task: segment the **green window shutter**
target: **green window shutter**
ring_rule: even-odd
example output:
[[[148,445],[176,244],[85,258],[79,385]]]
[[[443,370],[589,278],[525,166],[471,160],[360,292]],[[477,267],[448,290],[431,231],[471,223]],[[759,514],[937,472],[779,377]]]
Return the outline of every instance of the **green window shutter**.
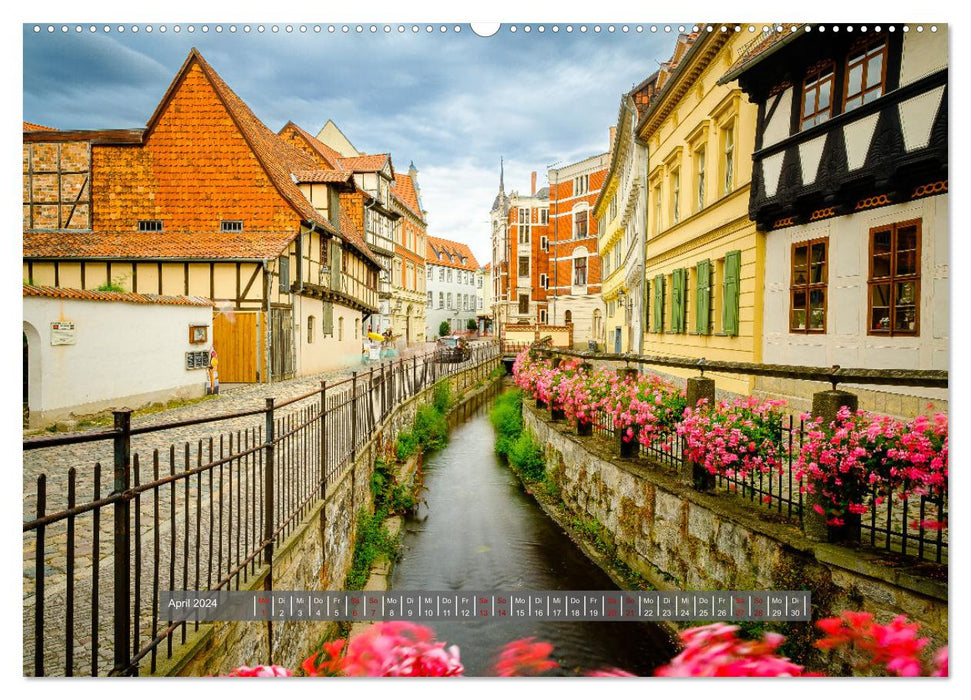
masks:
[[[672,273],[672,315],[671,322],[672,330],[679,333],[684,331],[684,269],[675,269]]]
[[[723,325],[724,333],[734,336],[738,335],[740,262],[740,250],[726,252],[725,265],[724,296]]]
[[[342,251],[340,242],[336,240],[332,240],[331,245],[331,254],[329,259],[330,265],[330,272],[331,288],[338,291],[342,290],[341,281]]]
[[[664,277],[661,275],[657,275],[654,280],[654,320],[653,331],[657,333],[663,332],[663,317],[664,295]]]
[[[333,336],[333,304],[330,302],[323,302],[322,323],[322,334],[328,336]]]
[[[695,319],[696,327],[695,329],[696,333],[706,335],[709,333],[710,318],[710,307],[711,265],[708,259],[698,262],[697,266],[696,283],[696,297],[695,302],[696,310]]]

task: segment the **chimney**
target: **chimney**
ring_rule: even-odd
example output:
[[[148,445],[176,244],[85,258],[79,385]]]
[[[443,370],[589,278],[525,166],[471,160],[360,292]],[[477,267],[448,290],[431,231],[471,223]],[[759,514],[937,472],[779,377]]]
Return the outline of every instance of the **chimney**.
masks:
[[[537,171],[533,171],[531,174],[531,196],[536,194],[536,190]]]
[[[609,143],[608,152],[612,152],[616,136],[616,126],[611,126],[609,129]]]

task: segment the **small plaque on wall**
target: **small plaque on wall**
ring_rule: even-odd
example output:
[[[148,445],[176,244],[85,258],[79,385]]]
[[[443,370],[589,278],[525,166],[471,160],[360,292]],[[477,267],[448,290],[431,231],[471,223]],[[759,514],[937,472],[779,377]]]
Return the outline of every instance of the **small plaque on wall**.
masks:
[[[208,339],[208,326],[200,325],[194,325],[189,327],[189,340],[190,344],[199,344],[206,343]]]
[[[76,342],[76,329],[74,321],[57,321],[51,323],[51,346],[68,345],[74,345]]]

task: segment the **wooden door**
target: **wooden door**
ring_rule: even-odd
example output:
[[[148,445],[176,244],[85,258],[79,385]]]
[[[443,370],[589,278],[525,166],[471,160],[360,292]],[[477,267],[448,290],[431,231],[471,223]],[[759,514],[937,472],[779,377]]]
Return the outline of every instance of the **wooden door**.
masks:
[[[261,354],[260,330],[263,326],[260,312],[217,313],[213,320],[213,346],[217,353],[219,378],[221,383],[252,383],[260,380]]]
[[[295,352],[293,332],[293,314],[291,308],[273,308],[271,312],[271,347],[272,381],[277,381],[294,377],[295,371]]]

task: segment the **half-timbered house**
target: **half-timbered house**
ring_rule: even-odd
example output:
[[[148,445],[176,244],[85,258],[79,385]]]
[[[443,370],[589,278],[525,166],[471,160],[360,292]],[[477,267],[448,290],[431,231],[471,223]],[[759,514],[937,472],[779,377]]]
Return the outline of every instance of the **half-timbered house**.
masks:
[[[25,128],[23,139],[24,206],[23,275],[30,284],[93,290],[101,288],[136,293],[203,296],[216,302],[212,336],[222,382],[265,382],[318,371],[359,360],[365,319],[378,311],[377,287],[379,264],[341,207],[340,195],[355,191],[352,174],[325,168],[303,150],[293,147],[268,129],[193,48],[144,128],[91,131],[42,131]]]
[[[926,27],[891,25],[863,28],[786,24],[760,36],[750,44],[720,82],[736,81],[759,108],[749,211],[759,230],[766,232],[763,331],[763,362],[905,369],[946,369],[948,365],[948,42],[946,26]],[[901,415],[923,410],[927,398],[943,398],[943,391],[900,389],[861,395],[861,404]],[[797,382],[760,387],[770,393],[793,396],[798,390]]]

